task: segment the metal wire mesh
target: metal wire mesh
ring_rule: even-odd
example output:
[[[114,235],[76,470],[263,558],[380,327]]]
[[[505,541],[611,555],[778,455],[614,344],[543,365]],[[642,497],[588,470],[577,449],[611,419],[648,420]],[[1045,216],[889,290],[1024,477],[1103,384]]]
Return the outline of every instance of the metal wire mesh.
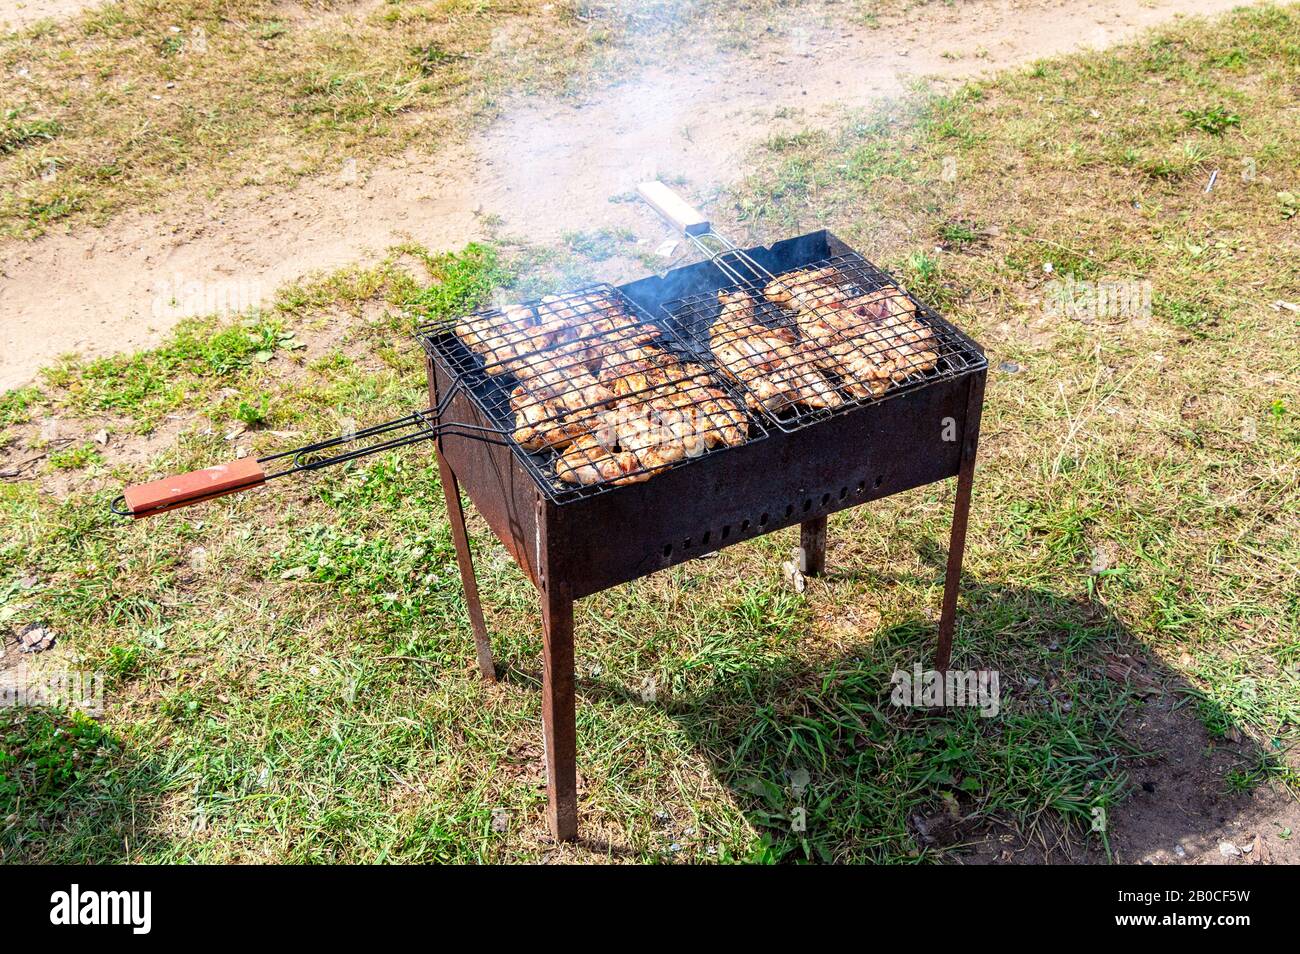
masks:
[[[669,334],[611,286],[599,285],[529,303],[475,313],[454,323],[422,326],[419,337],[427,351],[445,362],[455,381],[471,393],[548,495],[561,503],[617,486],[645,480],[665,470],[766,435],[763,425],[745,411],[743,399]]]
[[[986,365],[986,359],[973,341],[902,290],[889,274],[854,253],[835,256],[777,276],[763,275],[719,290],[664,302],[668,328],[703,362],[741,390],[748,408],[760,412],[780,430],[791,431],[853,407],[893,397],[936,380],[955,377]]]

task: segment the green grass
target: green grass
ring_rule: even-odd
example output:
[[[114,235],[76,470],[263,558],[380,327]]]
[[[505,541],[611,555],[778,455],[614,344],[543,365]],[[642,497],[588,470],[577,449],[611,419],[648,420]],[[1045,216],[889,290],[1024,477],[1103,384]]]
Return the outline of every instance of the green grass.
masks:
[[[22,148],[54,139],[60,131],[59,123],[44,119],[22,119],[20,110],[10,109],[5,111],[0,122],[0,156],[8,155]]]
[[[51,467],[57,470],[79,470],[102,463],[103,459],[101,454],[89,443],[51,453],[48,460]]]
[[[30,418],[31,408],[40,402],[43,393],[37,387],[24,387],[7,391],[0,395],[0,427],[7,427],[14,424],[27,422]]]
[[[1187,121],[1190,128],[1198,130],[1215,135],[1220,135],[1230,128],[1241,125],[1241,116],[1227,110],[1221,106],[1215,106],[1196,109],[1186,109],[1181,113]]]
[[[572,253],[593,262],[605,261],[621,253],[624,247],[635,240],[635,236],[625,230],[604,228],[594,230],[568,233],[563,236],[564,243]]]
[[[933,485],[831,518],[830,574],[795,595],[779,576],[795,535],[775,533],[580,602],[577,620],[581,808],[588,844],[558,857],[642,861],[940,861],[993,832],[1013,831],[1020,842],[1108,851],[1092,814],[1123,812],[1143,746],[1133,724],[1168,708],[1181,736],[1239,747],[1240,760],[1205,786],[1228,795],[1296,783],[1294,746],[1300,718],[1300,591],[1292,568],[1299,562],[1300,322],[1273,300],[1294,301],[1290,222],[1277,213],[1299,145],[1285,81],[1296,69],[1295,7],[1239,11],[1211,24],[1192,21],[1110,53],[1053,59],[945,96],[909,98],[883,112],[771,143],[717,214],[725,226],[769,238],[801,225],[827,225],[891,269],[989,347],[990,377],[956,645],[957,665],[1002,673],[1001,715],[899,709],[890,704],[890,673],[927,658],[942,584],[952,487]],[[0,801],[0,852],[6,861],[522,861],[553,857],[543,819],[537,596],[479,518],[470,517],[475,556],[503,681],[480,682],[436,468],[427,448],[413,448],[147,522],[120,523],[106,509],[121,483],[230,458],[232,423],[251,426],[236,439],[257,455],[409,411],[425,399],[422,357],[402,334],[502,295],[521,296],[572,279],[601,241],[561,250],[470,248],[448,256],[406,246],[375,267],[347,269],[284,289],[274,307],[241,323],[195,322],[149,353],[55,367],[41,386],[3,398],[5,435],[17,444],[36,439],[32,411],[58,416],[70,434],[111,417],[136,430],[173,427],[149,465],[115,457],[111,441],[92,478],[55,497],[30,480],[0,482],[0,609],[9,625],[45,621],[84,667],[106,673],[109,711],[97,722],[37,711],[4,716]],[[1151,313],[1082,320],[1043,312],[1048,282],[1150,280]],[[1217,133],[1189,128],[1181,111],[1221,103],[1241,119]],[[1226,175],[1206,194],[1203,174],[1254,156],[1262,182]],[[1115,675],[1118,658],[1141,661],[1152,685]],[[1172,164],[1155,176],[1127,152]]]
[[[83,412],[109,411],[128,416],[142,429],[151,429],[166,413],[180,407],[193,392],[240,377],[253,365],[270,361],[284,342],[283,324],[276,318],[258,315],[230,327],[214,319],[192,319],[179,324],[167,346],[129,356],[114,356],[89,360],[67,359],[44,373],[51,392],[61,403]]]

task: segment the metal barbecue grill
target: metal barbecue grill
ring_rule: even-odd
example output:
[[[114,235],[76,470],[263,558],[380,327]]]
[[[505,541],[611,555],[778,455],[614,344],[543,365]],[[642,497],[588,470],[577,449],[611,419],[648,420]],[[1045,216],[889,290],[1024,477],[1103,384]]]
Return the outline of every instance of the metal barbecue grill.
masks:
[[[560,841],[577,836],[573,601],[756,536],[799,523],[798,569],[808,576],[824,570],[827,514],[953,476],[958,480],[935,666],[948,668],[987,365],[981,348],[827,230],[762,247],[740,249],[712,231],[705,219],[657,182],[641,186],[642,196],[704,252],[706,260],[617,287],[602,285],[418,329],[428,369],[429,410],[307,447],[129,488],[113,508],[122,515],[145,516],[418,441],[433,440],[482,675],[496,678],[475,577],[460,494],[462,489],[541,595],[543,627],[543,716],[550,829]]]

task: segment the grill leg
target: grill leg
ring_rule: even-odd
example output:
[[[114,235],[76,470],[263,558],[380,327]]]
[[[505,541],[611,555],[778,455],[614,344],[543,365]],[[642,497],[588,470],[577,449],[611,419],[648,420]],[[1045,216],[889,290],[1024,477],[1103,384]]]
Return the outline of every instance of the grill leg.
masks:
[[[934,668],[941,672],[947,671],[950,664],[957,603],[966,537],[985,381],[984,373],[971,378],[967,415],[966,433],[963,437],[962,455],[957,478],[956,495],[939,629],[939,636]]]
[[[956,606],[959,592],[973,474],[973,459],[970,466],[964,464],[958,475],[957,489],[939,629],[939,637],[934,668],[941,673],[949,668],[955,624]]]
[[[569,598],[543,589],[542,602],[544,634],[543,663],[543,730],[547,771],[548,823],[553,836],[558,842],[577,840],[576,743],[573,601]]]
[[[469,543],[458,481],[439,448],[437,455],[440,476],[443,489],[456,552],[458,565],[474,637],[478,664],[483,678],[488,681],[495,681],[496,677],[490,639],[486,629]]]
[[[488,681],[495,681],[496,677],[490,639],[486,629],[472,559],[458,481],[442,452],[441,439],[436,444],[436,456],[464,592],[475,642],[478,665],[483,678]],[[426,358],[429,404],[431,408],[437,408],[439,404],[434,367],[431,359]]]
[[[800,529],[800,546],[797,562],[799,571],[806,576],[820,576],[825,570],[825,559],[827,524],[827,517],[821,516],[802,523]]]

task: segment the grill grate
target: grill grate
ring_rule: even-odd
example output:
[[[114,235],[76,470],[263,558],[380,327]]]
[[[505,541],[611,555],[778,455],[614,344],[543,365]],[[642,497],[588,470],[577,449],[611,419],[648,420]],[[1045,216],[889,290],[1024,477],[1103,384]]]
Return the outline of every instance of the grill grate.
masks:
[[[648,478],[658,473],[767,435],[760,422],[745,412],[743,398],[723,382],[689,350],[612,286],[602,284],[520,305],[477,312],[453,324],[428,324],[419,329],[420,340],[430,356],[445,362],[459,387],[468,389],[549,498],[559,504]]]
[[[743,393],[746,403],[782,431],[791,431],[852,408],[894,396],[938,380],[955,377],[985,365],[986,361],[977,344],[902,290],[893,277],[854,253],[831,257],[774,277],[764,275],[717,290],[666,301],[667,325],[701,362],[714,368]]]
[[[665,301],[656,319],[611,285],[601,284],[523,304],[477,312],[455,322],[423,325],[418,335],[429,356],[444,363],[456,388],[467,390],[549,499],[560,504],[629,484],[767,435],[769,426],[788,432],[865,404],[885,400],[930,383],[962,375],[987,365],[977,344],[905,292],[891,276],[852,252],[828,257],[773,277],[757,265],[732,277],[747,279],[716,290]]]

